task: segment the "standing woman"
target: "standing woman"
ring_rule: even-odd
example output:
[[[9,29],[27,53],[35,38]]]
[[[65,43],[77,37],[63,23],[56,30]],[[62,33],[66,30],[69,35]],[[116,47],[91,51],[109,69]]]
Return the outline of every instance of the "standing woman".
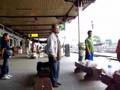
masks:
[[[2,54],[3,64],[1,70],[1,77],[2,75],[1,79],[6,79],[4,80],[9,79],[12,77],[12,76],[8,74],[9,72],[9,58],[12,54],[9,42],[10,38],[8,34],[9,33],[4,33],[2,39]]]

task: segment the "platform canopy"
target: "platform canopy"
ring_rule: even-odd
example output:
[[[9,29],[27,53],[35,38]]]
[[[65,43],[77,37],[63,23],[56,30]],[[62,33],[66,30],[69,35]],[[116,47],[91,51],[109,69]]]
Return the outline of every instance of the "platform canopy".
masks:
[[[40,34],[41,37],[48,37],[49,34],[51,30],[51,26],[54,24],[58,24],[63,23],[71,19],[75,18],[78,14],[77,15],[78,6],[81,7],[81,2],[82,4],[84,9],[93,2],[96,0],[0,0],[0,24],[6,25],[5,26],[10,28],[22,36],[27,36],[27,35],[32,33],[36,33]],[[79,6],[78,4],[79,1]]]

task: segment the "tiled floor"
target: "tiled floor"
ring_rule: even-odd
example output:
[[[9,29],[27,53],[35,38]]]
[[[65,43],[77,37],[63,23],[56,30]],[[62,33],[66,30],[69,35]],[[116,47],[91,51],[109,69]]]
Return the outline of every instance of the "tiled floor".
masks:
[[[40,60],[45,60],[45,58],[42,58],[38,60],[32,59],[28,59],[22,56],[21,58],[21,56],[19,57],[13,58],[10,62],[10,71],[13,76],[14,77],[10,80],[0,80],[0,90],[33,90],[34,82],[35,84],[36,67],[36,63]],[[53,89],[56,90],[89,90],[87,89],[92,90],[104,90],[106,86],[106,85],[103,84],[99,81],[80,81],[78,77],[73,73],[75,67],[74,66],[74,62],[77,61],[77,57],[76,54],[71,54],[71,57],[63,57],[61,61],[61,66],[60,81],[62,84],[63,85],[58,88]]]

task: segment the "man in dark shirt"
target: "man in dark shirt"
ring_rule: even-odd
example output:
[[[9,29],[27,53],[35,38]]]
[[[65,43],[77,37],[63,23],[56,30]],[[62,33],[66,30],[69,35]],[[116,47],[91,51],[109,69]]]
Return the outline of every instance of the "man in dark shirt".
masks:
[[[2,78],[2,79],[6,79],[4,80],[9,79],[12,77],[12,76],[8,74],[9,72],[9,58],[12,54],[12,52],[10,52],[10,48],[11,50],[9,43],[10,38],[8,34],[9,33],[4,33],[2,39],[2,47],[1,45],[2,49],[2,53],[3,63],[1,72]]]

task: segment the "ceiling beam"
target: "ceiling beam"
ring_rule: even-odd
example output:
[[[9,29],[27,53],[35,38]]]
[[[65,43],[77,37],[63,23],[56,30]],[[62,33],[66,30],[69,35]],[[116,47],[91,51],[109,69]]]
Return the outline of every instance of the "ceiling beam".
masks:
[[[17,31],[15,32],[26,33],[52,33],[50,32],[45,32],[41,31],[43,32],[39,31]]]
[[[35,28],[28,27],[30,28],[20,27],[9,27],[12,29],[18,31],[32,31],[30,30],[35,31],[51,31],[52,28],[41,28],[37,27],[39,28],[33,27]]]
[[[51,27],[33,27],[35,26],[31,27],[22,27],[18,26],[20,27],[9,27],[15,30],[23,30],[21,29],[26,30],[51,30],[53,28]]]
[[[25,34],[32,34],[36,33],[42,35],[49,35],[50,33],[51,32],[47,33],[35,32],[29,31],[31,32],[22,32]]]
[[[50,33],[52,32],[47,32],[35,31],[18,31],[21,33],[38,33],[45,34]],[[18,32],[17,30],[16,32]]]
[[[4,24],[2,25],[9,26],[52,26],[54,24]]]
[[[51,29],[15,29],[13,30],[20,31],[32,31],[30,30],[35,31],[45,31],[43,32],[47,31],[46,32],[51,31]]]
[[[40,34],[40,37],[38,38],[48,38],[48,36],[49,36],[51,32],[43,32],[39,31],[41,32],[37,31],[33,31],[25,32],[27,31],[24,32],[12,30],[15,32],[20,33],[18,34],[22,36],[20,37],[24,37],[29,38],[28,35],[29,34],[36,33]]]
[[[43,16],[36,16],[38,15],[34,16],[16,16],[18,15],[14,16],[4,15],[5,16],[0,16],[0,18],[36,18],[34,19],[39,18],[50,18],[57,17],[55,18],[64,17],[66,16],[62,15],[55,15]],[[67,16],[70,17],[75,17],[73,16]]]
[[[73,4],[64,16],[64,18],[62,19],[65,23],[66,22],[68,18],[69,21],[69,18],[76,18],[74,17],[69,17],[69,14],[74,6]]]
[[[73,4],[77,7],[84,7],[83,8],[83,10],[88,7],[91,3],[95,2],[97,0],[65,0],[63,1],[75,3]],[[79,4],[78,5],[78,3],[79,3]],[[82,3],[82,6],[81,5]]]
[[[21,34],[22,37],[30,38],[28,36],[28,34],[32,34],[32,32],[29,32],[29,33],[17,31],[17,33]],[[51,34],[49,33],[37,33],[41,35],[40,36],[39,38],[46,38]]]

